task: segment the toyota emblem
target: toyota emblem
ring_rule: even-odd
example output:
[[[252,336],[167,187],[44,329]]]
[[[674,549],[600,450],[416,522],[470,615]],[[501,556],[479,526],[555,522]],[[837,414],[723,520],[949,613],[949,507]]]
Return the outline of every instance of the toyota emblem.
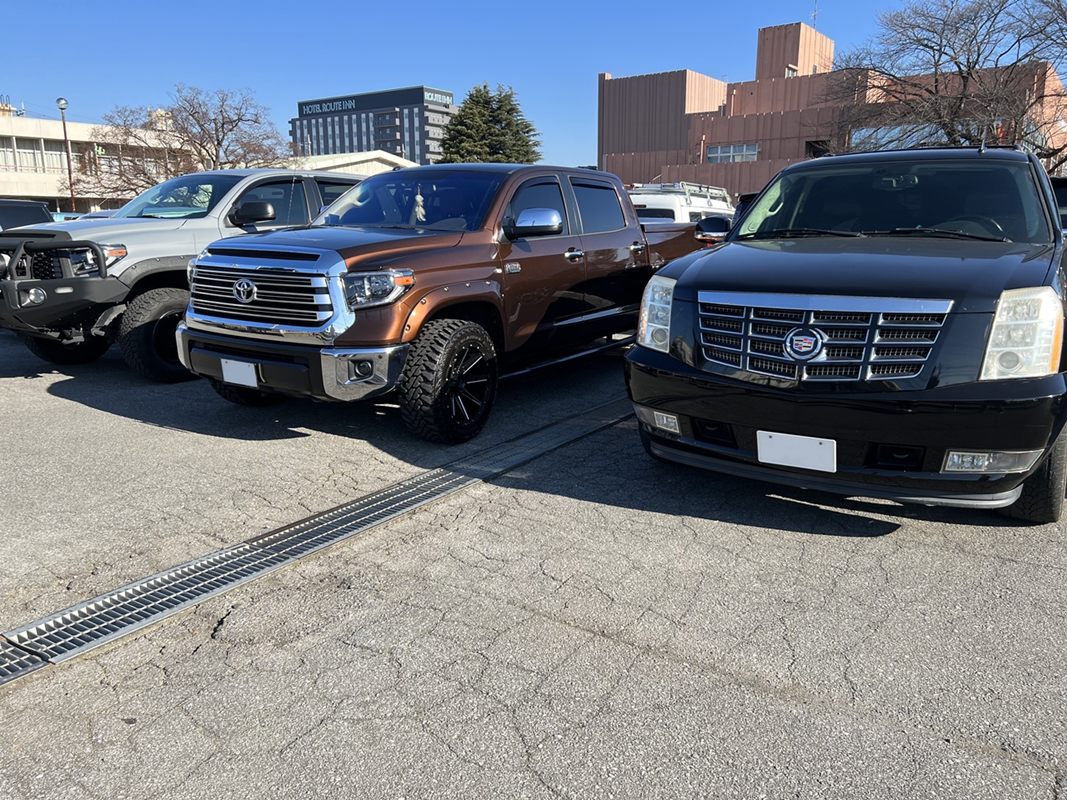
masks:
[[[256,284],[248,278],[242,278],[234,283],[232,291],[235,298],[241,303],[246,304],[253,302],[256,298],[257,290]]]

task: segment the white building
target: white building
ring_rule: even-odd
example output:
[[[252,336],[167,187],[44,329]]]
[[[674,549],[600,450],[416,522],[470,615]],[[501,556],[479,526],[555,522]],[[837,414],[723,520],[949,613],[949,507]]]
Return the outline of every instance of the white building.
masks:
[[[0,198],[45,200],[53,211],[70,211],[71,198],[67,184],[67,159],[62,121],[18,116],[12,105],[0,104]],[[74,157],[73,170],[77,173],[78,144],[93,146],[93,132],[100,126],[68,121],[66,127]],[[78,213],[96,209],[91,199],[75,197],[75,206]]]

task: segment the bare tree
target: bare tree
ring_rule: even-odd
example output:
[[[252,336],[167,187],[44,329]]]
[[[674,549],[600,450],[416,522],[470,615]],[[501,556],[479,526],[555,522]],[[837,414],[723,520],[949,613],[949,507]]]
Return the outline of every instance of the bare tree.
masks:
[[[902,8],[878,15],[880,31],[871,41],[842,56],[829,82],[827,99],[839,108],[833,144],[836,151],[861,150],[940,143],[953,145],[1022,144],[1032,149],[1054,169],[1067,157],[1067,137],[1062,129],[1067,99],[1054,67],[1067,51],[1067,39],[1051,35],[1051,22],[1058,11],[1067,30],[1064,0],[908,0]]]
[[[250,90],[217,90],[209,92],[179,84],[170,97],[170,104],[160,108],[119,106],[104,116],[104,125],[94,131],[95,144],[79,146],[76,156],[75,188],[78,193],[107,200],[128,199],[170,177],[210,169],[275,166],[287,163],[292,154],[291,146],[269,119],[269,110],[256,102]]]

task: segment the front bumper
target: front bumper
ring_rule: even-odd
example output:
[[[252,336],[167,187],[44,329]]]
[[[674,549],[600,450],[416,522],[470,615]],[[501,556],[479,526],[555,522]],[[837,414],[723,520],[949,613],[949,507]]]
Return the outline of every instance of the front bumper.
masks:
[[[1060,374],[1040,379],[975,383],[920,391],[799,396],[785,390],[714,376],[660,353],[636,346],[627,357],[625,368],[629,395],[635,404],[678,416],[679,431],[673,434],[641,422],[642,433],[652,453],[663,458],[726,473],[812,489],[932,505],[994,508],[1008,506],[1018,498],[1024,479],[1042,463],[1042,459],[1027,473],[990,474],[942,473],[947,450],[1035,450],[1047,448],[1067,419],[1067,385]],[[757,430],[835,440],[837,451],[836,472],[827,472],[763,463],[758,458]]]
[[[197,374],[223,382],[223,359],[253,365],[259,389],[329,401],[352,401],[384,394],[395,388],[405,363],[409,345],[405,344],[375,348],[321,348],[242,339],[189,329],[184,323],[180,323],[176,333],[179,357],[184,367]]]
[[[0,255],[4,256],[0,272],[0,327],[30,333],[81,327],[94,323],[106,309],[123,302],[130,289],[117,278],[107,276],[104,254],[97,243],[85,241],[43,241],[21,240],[10,237],[0,242]],[[71,253],[91,251],[98,267],[90,274],[76,273],[71,261]],[[31,262],[38,257],[46,259],[43,276]]]

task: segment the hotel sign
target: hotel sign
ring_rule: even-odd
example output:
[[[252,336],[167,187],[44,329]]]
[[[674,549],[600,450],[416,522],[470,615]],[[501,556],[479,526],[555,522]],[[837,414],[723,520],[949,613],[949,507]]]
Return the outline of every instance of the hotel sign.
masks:
[[[302,116],[307,116],[317,114],[355,110],[356,106],[356,102],[354,98],[336,100],[302,104],[300,114]]]
[[[424,93],[424,102],[447,105],[453,105],[453,95],[449,93],[444,93],[426,90]]]

